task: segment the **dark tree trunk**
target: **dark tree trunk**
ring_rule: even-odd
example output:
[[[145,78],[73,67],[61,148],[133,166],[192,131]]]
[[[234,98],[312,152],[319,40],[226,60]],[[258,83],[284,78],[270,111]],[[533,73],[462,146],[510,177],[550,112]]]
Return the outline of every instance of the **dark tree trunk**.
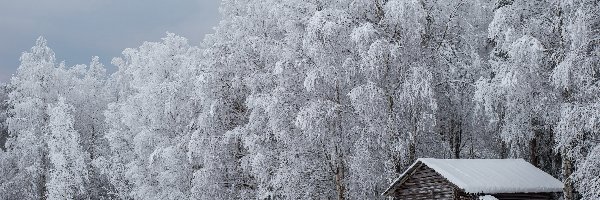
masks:
[[[414,139],[413,138],[410,142],[409,147],[409,155],[408,159],[409,163],[413,163],[416,159],[416,148]]]
[[[339,164],[336,170],[336,188],[338,196],[337,198],[338,200],[342,200],[346,198],[345,197],[346,187],[344,183],[345,171],[343,164]]]
[[[506,159],[508,156],[508,150],[506,142],[502,141],[500,141],[501,143],[501,150],[500,155],[501,159]]]
[[[462,128],[460,120],[459,122],[452,120],[451,123],[451,128],[452,126],[451,133],[451,141],[452,155],[454,159],[460,159],[461,148],[462,138]]]
[[[42,169],[41,174],[38,185],[38,192],[40,199],[44,200],[47,199],[47,189],[46,185],[47,179],[47,172],[49,171],[48,167],[48,163],[49,164],[47,160],[48,158],[47,153],[43,153],[42,156]]]
[[[565,150],[563,150],[562,155],[563,161],[562,159],[563,171],[562,173],[563,177],[564,187],[563,191],[564,199],[567,200],[573,200],[574,198],[574,194],[573,190],[574,190],[572,181],[570,176],[573,172],[573,169],[572,162],[568,156]]]
[[[537,145],[537,139],[535,136],[530,142],[529,147],[530,145],[530,163],[536,167],[539,168],[539,157],[537,153],[538,150]]]

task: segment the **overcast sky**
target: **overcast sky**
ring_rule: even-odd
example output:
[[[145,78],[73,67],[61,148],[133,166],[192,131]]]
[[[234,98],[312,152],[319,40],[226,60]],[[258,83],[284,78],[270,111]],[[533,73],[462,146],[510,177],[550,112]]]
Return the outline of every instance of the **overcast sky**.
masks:
[[[198,45],[206,33],[212,33],[219,19],[218,8],[221,0],[178,0],[168,1],[146,0],[16,0],[0,2],[0,82],[8,82],[11,75],[15,73],[19,63],[19,58],[22,52],[27,51],[34,45],[37,37],[43,36],[48,40],[48,44],[54,51],[58,61],[65,61],[68,66],[79,64],[88,64],[93,56],[99,56],[102,63],[109,68],[114,67],[110,63],[113,57],[119,56],[123,49],[141,46],[143,41],[158,41],[165,36],[167,31],[186,37],[194,45]]]

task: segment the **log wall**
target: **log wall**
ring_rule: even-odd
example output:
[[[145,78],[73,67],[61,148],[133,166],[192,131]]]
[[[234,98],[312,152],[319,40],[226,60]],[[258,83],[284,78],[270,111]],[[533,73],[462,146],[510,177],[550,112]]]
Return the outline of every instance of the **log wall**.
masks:
[[[393,193],[394,199],[411,200],[420,200],[439,199],[441,200],[446,199],[450,200],[454,199],[454,189],[455,187],[451,184],[444,178],[432,169],[425,165],[421,165],[420,167],[414,170],[412,175],[408,176],[406,181],[401,185],[395,189]]]

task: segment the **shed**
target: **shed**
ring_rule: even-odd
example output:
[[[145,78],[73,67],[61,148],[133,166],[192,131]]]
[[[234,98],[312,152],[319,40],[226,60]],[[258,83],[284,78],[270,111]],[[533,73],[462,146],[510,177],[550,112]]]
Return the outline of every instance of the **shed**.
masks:
[[[421,158],[414,163],[398,178],[392,184],[383,194],[397,199],[415,200],[422,199],[478,199],[482,197],[496,198],[501,200],[506,199],[514,200],[519,199],[551,199],[558,193],[563,192],[563,183],[555,178],[539,169],[522,159],[443,159]]]

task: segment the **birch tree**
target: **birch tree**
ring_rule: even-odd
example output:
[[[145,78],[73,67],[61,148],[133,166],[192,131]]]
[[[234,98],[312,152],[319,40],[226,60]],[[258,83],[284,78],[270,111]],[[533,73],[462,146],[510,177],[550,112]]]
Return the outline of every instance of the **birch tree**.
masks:
[[[87,166],[85,160],[88,156],[86,151],[83,150],[80,144],[80,137],[73,127],[72,107],[65,103],[65,99],[61,97],[57,104],[53,104],[48,108],[47,113],[49,116],[49,132],[45,137],[47,138],[49,162],[51,166],[49,173],[49,179],[46,185],[48,189],[47,199],[73,199],[85,197],[86,188],[85,187],[87,180],[89,182]]]
[[[2,184],[5,191],[9,191],[7,197],[40,198],[45,198],[47,190],[46,185],[49,166],[48,159],[48,150],[44,138],[48,131],[47,127],[49,119],[46,110],[47,105],[56,101],[58,92],[56,87],[57,81],[55,74],[56,62],[54,53],[47,45],[47,41],[41,37],[36,40],[36,45],[32,47],[30,52],[23,53],[21,57],[21,64],[18,69],[16,76],[12,78],[11,83],[13,89],[9,95],[9,102],[11,105],[10,116],[7,120],[10,136],[7,146],[7,148],[15,158],[13,161],[16,169],[12,179]]]
[[[118,82],[114,89],[117,93],[116,102],[109,104],[108,109],[105,114],[110,127],[106,136],[110,145],[111,153],[108,157],[102,157],[97,160],[99,165],[108,165],[110,170],[105,172],[110,176],[113,183],[117,188],[122,198],[162,199],[179,198],[187,198],[189,194],[191,175],[192,171],[188,164],[186,156],[190,121],[194,119],[196,113],[192,87],[197,63],[195,57],[198,52],[197,48],[189,46],[186,39],[169,33],[161,42],[148,42],[136,49],[126,49],[123,53],[123,58],[114,59],[113,63],[119,67],[119,71],[112,77]]]
[[[564,36],[563,41],[566,47],[566,55],[560,64],[553,70],[552,79],[554,85],[563,97],[563,102],[559,122],[556,127],[556,148],[562,157],[562,173],[565,184],[564,199],[575,199],[574,190],[578,191],[584,199],[593,199],[600,198],[600,194],[596,193],[598,186],[598,178],[597,173],[600,168],[597,164],[600,135],[597,130],[599,125],[597,117],[599,109],[598,104],[598,88],[597,80],[599,57],[598,39],[600,35],[597,24],[600,20],[597,14],[598,10],[598,2],[586,1],[573,1],[561,3],[561,8],[565,13],[566,26],[562,27]]]

